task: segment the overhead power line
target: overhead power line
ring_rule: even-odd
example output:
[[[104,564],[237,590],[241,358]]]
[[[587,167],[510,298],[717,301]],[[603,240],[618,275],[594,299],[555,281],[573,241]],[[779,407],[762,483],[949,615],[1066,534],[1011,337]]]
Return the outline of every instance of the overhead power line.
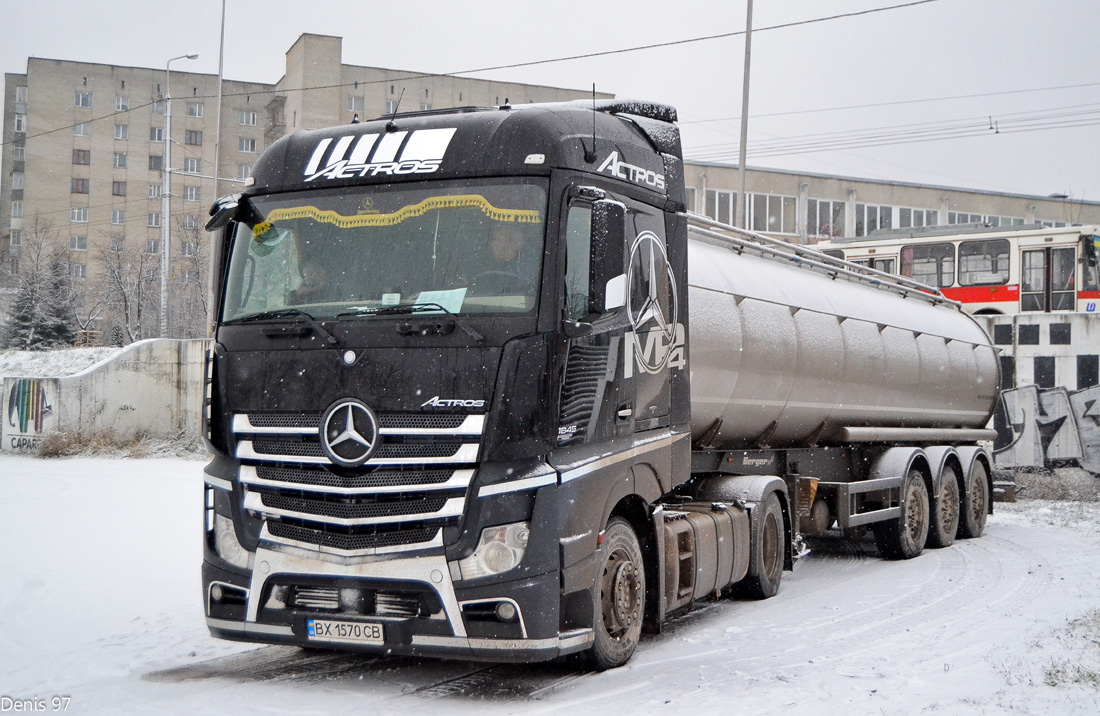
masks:
[[[343,88],[362,85],[382,84],[395,81],[421,79],[439,76],[456,76],[508,69],[512,69],[649,50],[729,38],[745,35],[745,30],[731,32],[589,53],[475,68],[446,73],[402,73],[402,77],[277,90],[281,93]],[[778,24],[754,29],[756,33],[790,28],[878,13],[938,2],[943,0],[915,0],[905,3]],[[89,123],[111,118],[152,105],[152,101],[128,109],[114,112],[90,119]],[[26,135],[28,139],[39,137],[73,128],[76,123]],[[269,90],[222,94],[223,98],[248,95],[274,94],[276,90]],[[217,95],[201,95],[189,99],[211,99]],[[10,142],[0,142],[1,146]]]

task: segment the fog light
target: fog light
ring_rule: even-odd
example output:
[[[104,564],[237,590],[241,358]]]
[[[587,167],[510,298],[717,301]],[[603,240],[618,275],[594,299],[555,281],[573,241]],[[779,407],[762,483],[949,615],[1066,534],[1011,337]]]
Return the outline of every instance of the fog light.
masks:
[[[219,557],[238,568],[247,568],[249,564],[250,553],[244,549],[236,538],[233,522],[228,518],[216,513],[215,518],[215,549]]]
[[[505,622],[511,622],[515,620],[517,615],[517,610],[514,604],[510,602],[499,602],[495,610],[498,619]]]
[[[471,556],[456,562],[461,580],[498,574],[512,569],[520,564],[524,555],[529,536],[529,527],[526,521],[484,529],[482,533],[477,547]]]
[[[210,594],[212,601],[216,602],[220,602],[223,598],[224,594],[221,586],[216,584],[211,587]]]

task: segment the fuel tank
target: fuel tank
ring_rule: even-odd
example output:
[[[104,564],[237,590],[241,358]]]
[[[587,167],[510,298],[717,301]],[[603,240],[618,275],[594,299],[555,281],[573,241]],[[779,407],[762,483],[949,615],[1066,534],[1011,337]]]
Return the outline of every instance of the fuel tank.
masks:
[[[985,330],[969,315],[933,290],[897,276],[892,278],[797,247],[736,237],[729,241],[717,235],[712,226],[698,227],[693,216],[688,251],[689,344],[693,440],[720,450],[764,446],[776,448],[844,443],[854,428],[975,429],[985,427],[993,410],[999,386],[999,360]]]

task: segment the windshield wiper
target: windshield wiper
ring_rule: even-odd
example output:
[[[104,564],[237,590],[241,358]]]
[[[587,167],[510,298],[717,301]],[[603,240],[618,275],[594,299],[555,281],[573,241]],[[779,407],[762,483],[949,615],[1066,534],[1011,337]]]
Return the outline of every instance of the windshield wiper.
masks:
[[[316,331],[323,336],[330,345],[340,347],[340,340],[323,326],[312,314],[297,308],[284,308],[261,312],[225,322],[225,324],[240,324],[285,317],[304,317]]]
[[[440,304],[431,302],[374,307],[365,307],[337,314],[337,317],[369,315],[377,316],[394,315],[404,315],[422,312],[435,311],[441,311],[454,319],[456,325],[478,342],[484,342],[484,336],[460,320],[456,314]]]

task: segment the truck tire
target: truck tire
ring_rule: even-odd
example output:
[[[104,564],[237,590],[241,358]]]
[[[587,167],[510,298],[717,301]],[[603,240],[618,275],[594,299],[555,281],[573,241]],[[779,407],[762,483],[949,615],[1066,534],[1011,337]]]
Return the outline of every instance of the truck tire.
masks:
[[[749,572],[736,591],[739,595],[754,599],[764,599],[774,596],[778,591],[782,577],[784,563],[785,531],[781,507],[776,493],[770,491],[756,507],[758,518],[753,520],[752,540],[750,556]]]
[[[928,493],[923,477],[917,469],[911,469],[903,485],[900,517],[873,524],[875,541],[881,556],[887,559],[908,559],[919,556],[928,538],[930,505]]]
[[[958,531],[958,536],[964,538],[975,538],[980,537],[985,528],[989,504],[989,493],[988,474],[984,465],[977,461],[973,468],[969,487],[963,496],[961,506],[961,516]]]
[[[958,531],[960,516],[960,489],[958,481],[958,472],[952,465],[944,466],[941,476],[939,493],[933,503],[931,513],[931,519],[927,545],[934,548],[944,548],[952,544]]]
[[[637,536],[629,522],[616,516],[610,520],[604,534],[604,540],[597,552],[597,581],[594,587],[594,642],[587,655],[590,666],[600,671],[621,666],[629,660],[639,643],[645,607],[645,572],[642,552]]]

